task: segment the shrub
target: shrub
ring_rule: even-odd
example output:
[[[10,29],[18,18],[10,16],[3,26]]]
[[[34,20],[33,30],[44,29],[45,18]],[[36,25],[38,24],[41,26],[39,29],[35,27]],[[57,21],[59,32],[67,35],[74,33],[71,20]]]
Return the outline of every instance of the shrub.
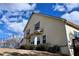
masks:
[[[24,45],[22,47],[21,45],[19,49],[26,49]]]
[[[41,51],[47,51],[48,47],[48,44],[39,44],[41,45],[37,45],[36,50]]]
[[[42,44],[38,45],[37,46],[35,45],[24,45],[20,47],[20,49],[24,49],[33,50],[46,51],[48,50],[48,46],[50,45],[47,44]]]
[[[21,45],[19,49],[22,49],[33,50],[35,49],[35,45],[23,45],[22,47]]]
[[[48,52],[56,53],[60,52],[60,47],[56,45],[52,47],[50,47],[48,48]]]
[[[35,50],[36,46],[34,45],[29,45],[29,50]]]

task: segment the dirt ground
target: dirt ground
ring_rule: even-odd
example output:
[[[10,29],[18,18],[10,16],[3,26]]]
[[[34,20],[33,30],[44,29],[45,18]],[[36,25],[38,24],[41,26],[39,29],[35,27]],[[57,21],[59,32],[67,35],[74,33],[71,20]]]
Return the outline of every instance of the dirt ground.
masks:
[[[62,56],[60,54],[52,53],[51,53],[44,51],[40,51],[32,50],[28,50],[16,49],[4,48],[0,48],[0,56]]]

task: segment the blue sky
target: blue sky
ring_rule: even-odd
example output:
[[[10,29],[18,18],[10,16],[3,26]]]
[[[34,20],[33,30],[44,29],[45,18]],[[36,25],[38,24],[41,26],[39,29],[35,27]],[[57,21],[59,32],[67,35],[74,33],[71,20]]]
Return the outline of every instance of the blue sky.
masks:
[[[67,19],[68,20],[75,23],[79,25],[79,19],[78,21],[79,15],[79,4],[75,3],[77,4],[73,3],[74,4],[70,3],[71,4],[67,3],[55,3],[51,4],[50,3],[46,4],[37,4],[37,9],[39,9],[41,11],[39,12],[50,16],[54,16]],[[73,16],[73,17],[72,18],[72,16]]]
[[[69,3],[42,3],[34,4],[36,3],[30,4],[23,3],[17,4],[19,3],[15,4],[17,3],[12,4],[10,3],[6,4],[4,3],[0,3],[0,39],[5,39],[10,37],[14,35],[21,36],[19,35],[23,35],[23,30],[25,26],[26,25],[29,18],[32,12],[32,11],[37,13],[46,14],[44,15],[54,16],[66,19],[70,21],[75,23],[75,24],[79,25],[79,4],[75,3],[77,4],[73,3],[75,4]]]

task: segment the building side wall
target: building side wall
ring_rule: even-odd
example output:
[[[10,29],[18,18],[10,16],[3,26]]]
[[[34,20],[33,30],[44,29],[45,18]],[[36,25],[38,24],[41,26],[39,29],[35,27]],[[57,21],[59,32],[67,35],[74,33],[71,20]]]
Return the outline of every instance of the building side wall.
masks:
[[[30,32],[33,32],[34,31],[34,27],[36,23],[40,21],[40,28],[43,29],[44,29],[44,31],[42,35],[40,35],[41,40],[42,42],[42,36],[45,35],[46,35],[46,42],[50,44],[52,46],[56,45],[63,46],[61,49],[62,52],[66,54],[68,54],[67,40],[65,29],[65,25],[64,22],[58,20],[54,20],[54,18],[43,16],[37,14],[33,14],[31,18],[31,20],[28,25],[26,29],[26,32],[30,27]]]

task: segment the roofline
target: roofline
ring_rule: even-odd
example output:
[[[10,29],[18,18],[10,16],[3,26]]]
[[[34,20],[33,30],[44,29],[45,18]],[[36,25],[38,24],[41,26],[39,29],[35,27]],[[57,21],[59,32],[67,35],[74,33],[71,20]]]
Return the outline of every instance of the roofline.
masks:
[[[75,28],[79,30],[79,26],[71,22],[66,20],[65,22],[66,24]]]
[[[66,24],[75,28],[79,30],[79,26],[65,19],[54,16],[42,15],[44,14],[36,13],[32,12],[32,13],[24,29],[23,32],[25,31],[30,21],[33,14],[36,14],[49,17],[53,18],[58,19]]]

